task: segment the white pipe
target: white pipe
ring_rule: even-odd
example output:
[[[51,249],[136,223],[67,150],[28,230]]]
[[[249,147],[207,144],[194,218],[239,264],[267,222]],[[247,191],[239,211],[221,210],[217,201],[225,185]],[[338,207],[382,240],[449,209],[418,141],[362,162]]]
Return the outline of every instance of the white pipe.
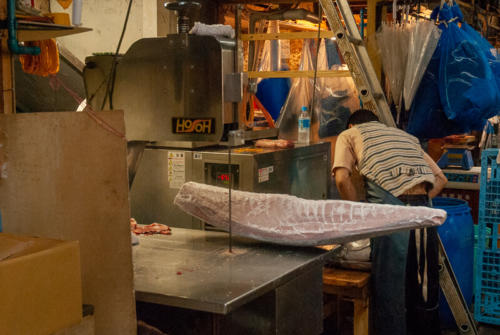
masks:
[[[82,11],[83,0],[73,0],[72,15],[72,24],[75,26],[79,26],[83,23],[81,23]]]

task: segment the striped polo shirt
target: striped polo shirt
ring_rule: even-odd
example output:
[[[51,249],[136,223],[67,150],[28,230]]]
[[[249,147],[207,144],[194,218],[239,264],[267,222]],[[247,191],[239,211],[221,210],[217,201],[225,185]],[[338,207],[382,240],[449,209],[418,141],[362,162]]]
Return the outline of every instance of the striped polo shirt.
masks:
[[[407,190],[421,183],[426,182],[434,184],[435,180],[432,170],[423,157],[423,152],[420,146],[418,139],[399,129],[387,126],[379,122],[368,122],[354,126],[359,130],[363,143],[363,154],[358,166],[360,174],[373,181],[395,196],[401,195]]]

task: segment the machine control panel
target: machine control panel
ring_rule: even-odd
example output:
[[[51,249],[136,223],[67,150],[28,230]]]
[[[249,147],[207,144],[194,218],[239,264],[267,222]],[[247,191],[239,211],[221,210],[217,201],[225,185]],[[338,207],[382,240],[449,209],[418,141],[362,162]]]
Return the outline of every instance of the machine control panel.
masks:
[[[224,187],[228,187],[232,179],[233,185],[233,189],[239,189],[239,165],[232,164],[228,169],[228,164],[214,163],[205,163],[205,183],[211,185]]]

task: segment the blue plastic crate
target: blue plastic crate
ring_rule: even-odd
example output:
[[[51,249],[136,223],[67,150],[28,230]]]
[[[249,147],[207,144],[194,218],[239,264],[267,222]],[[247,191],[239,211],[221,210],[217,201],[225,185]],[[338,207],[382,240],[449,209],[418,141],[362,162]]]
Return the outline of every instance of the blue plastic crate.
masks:
[[[500,212],[500,164],[497,163],[498,149],[483,150],[482,157],[481,181],[479,209],[478,237],[476,246],[477,252],[476,265],[474,271],[475,318],[477,321],[500,325],[500,242],[499,238]]]
[[[495,251],[484,251],[480,252],[476,269],[478,272],[474,283],[476,285],[474,310],[475,318],[478,321],[497,325],[500,324],[500,250]]]

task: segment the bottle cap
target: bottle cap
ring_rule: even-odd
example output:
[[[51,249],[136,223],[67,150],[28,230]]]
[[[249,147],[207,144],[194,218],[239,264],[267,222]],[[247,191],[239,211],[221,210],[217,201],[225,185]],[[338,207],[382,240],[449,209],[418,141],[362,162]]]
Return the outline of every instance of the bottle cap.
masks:
[[[303,111],[307,111],[307,107],[305,106],[303,106],[301,110]]]

